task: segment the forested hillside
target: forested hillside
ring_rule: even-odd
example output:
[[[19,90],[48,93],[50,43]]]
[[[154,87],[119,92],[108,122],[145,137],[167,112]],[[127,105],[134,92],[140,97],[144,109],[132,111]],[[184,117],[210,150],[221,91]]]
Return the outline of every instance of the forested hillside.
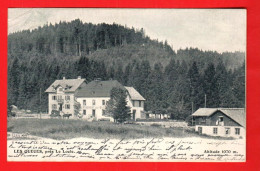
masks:
[[[173,118],[177,119],[184,118],[192,112],[192,103],[194,111],[200,107],[204,107],[204,99],[205,93],[207,98],[207,107],[245,107],[245,54],[241,52],[229,53],[220,53],[190,48],[173,51],[167,42],[159,42],[148,37],[143,29],[139,29],[129,28],[125,26],[104,24],[94,25],[90,23],[83,23],[79,20],[75,20],[71,22],[63,22],[53,25],[50,24],[31,31],[28,30],[11,34],[8,37],[8,105],[15,104],[20,108],[29,109],[36,111],[47,111],[47,94],[43,92],[54,80],[60,79],[64,76],[67,78],[75,78],[80,75],[88,81],[98,78],[105,80],[112,78],[117,80],[124,85],[135,87],[146,99],[145,108],[146,110],[158,113],[171,113]],[[41,107],[40,104],[40,89],[42,98]]]

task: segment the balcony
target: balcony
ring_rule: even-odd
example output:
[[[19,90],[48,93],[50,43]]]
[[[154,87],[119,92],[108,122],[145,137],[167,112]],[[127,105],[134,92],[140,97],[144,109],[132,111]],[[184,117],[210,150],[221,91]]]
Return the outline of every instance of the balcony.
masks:
[[[64,103],[64,99],[57,99],[57,102],[60,103]]]

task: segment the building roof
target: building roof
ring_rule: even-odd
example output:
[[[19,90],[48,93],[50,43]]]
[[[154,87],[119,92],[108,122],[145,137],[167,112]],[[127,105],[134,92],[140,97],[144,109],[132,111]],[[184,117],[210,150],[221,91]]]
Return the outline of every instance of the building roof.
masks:
[[[56,92],[56,90],[59,86],[63,87],[65,92],[75,92],[79,87],[85,80],[86,79],[77,78],[79,79],[67,79],[57,80],[53,82],[45,92],[49,93]]]
[[[94,80],[96,81],[92,81],[77,91],[75,94],[76,97],[110,97],[110,93],[113,87],[118,87],[127,91],[129,95],[132,100],[146,100],[132,87],[125,87],[116,80],[110,80],[106,81]]]
[[[126,87],[125,85],[126,90],[128,91],[129,95],[132,100],[145,100],[140,94],[137,90],[132,87]]]
[[[110,91],[111,91],[113,87],[118,87],[124,89],[124,85],[123,87],[118,81],[114,80],[103,81],[95,80],[96,81],[92,81],[77,91],[75,95],[77,97],[110,97]]]
[[[216,112],[219,111],[223,113],[238,123],[242,126],[245,127],[246,123],[246,119],[245,110],[244,108],[200,108],[191,115],[194,116],[210,116]]]

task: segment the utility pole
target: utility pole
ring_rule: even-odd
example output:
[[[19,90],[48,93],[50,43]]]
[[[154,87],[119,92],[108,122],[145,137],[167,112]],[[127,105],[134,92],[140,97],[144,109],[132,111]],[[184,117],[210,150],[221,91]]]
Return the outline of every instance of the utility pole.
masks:
[[[41,87],[40,89],[40,120],[41,118]]]
[[[192,115],[194,111],[194,107],[193,104],[194,106],[193,102],[192,100]]]
[[[207,98],[205,93],[205,107],[206,109],[206,103],[207,99],[206,98]]]

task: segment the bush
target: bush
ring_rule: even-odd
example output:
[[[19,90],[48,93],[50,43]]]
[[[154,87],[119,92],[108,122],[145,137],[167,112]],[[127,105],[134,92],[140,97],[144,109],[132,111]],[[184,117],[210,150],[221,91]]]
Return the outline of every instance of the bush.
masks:
[[[8,117],[15,117],[16,115],[16,113],[14,112],[12,112],[12,107],[10,106],[8,106],[8,112],[7,110]]]
[[[161,127],[161,125],[156,123],[152,123],[154,124],[151,124],[151,126],[156,127]]]
[[[98,119],[98,121],[110,121],[110,119],[108,118],[100,118],[102,119]]]
[[[191,115],[189,116],[184,120],[188,123],[188,126],[193,126],[192,123],[192,116]]]
[[[50,117],[53,117],[51,118],[56,117],[61,117],[60,112],[56,110],[52,110],[51,113]]]

